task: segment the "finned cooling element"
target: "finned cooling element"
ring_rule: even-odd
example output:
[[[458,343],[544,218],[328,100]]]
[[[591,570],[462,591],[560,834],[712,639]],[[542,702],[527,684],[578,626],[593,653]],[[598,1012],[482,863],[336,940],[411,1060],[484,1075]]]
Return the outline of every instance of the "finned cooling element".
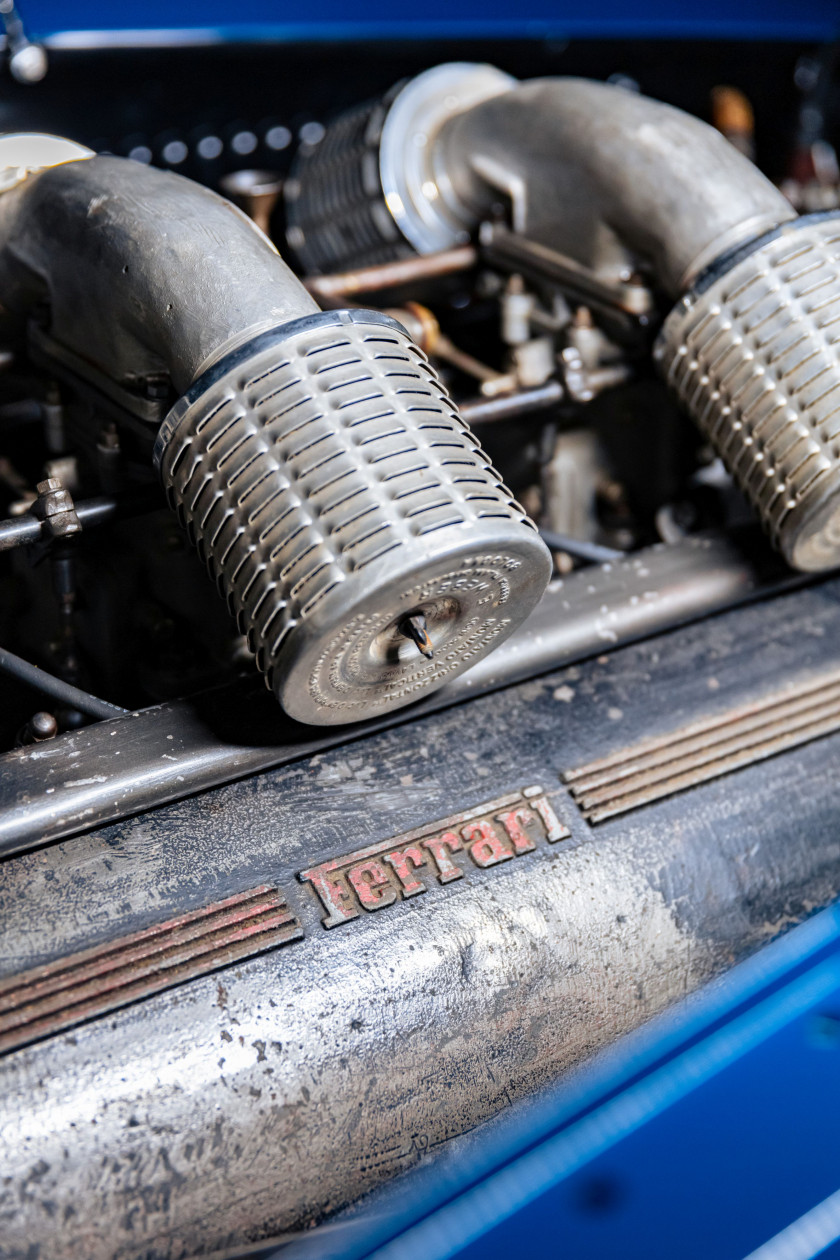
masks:
[[[715,265],[679,303],[664,324],[656,352],[660,368],[686,409],[710,440],[787,560],[798,570],[817,571],[840,564],[840,215],[809,216],[785,225]]]
[[[315,314],[260,335],[204,373],[175,407],[159,433],[155,457],[169,498],[256,654],[259,666],[285,711],[302,722],[342,724],[388,712],[430,692],[486,655],[521,623],[541,596],[550,574],[550,558],[536,532],[460,418],[424,356],[400,325],[380,313],[356,310]]]

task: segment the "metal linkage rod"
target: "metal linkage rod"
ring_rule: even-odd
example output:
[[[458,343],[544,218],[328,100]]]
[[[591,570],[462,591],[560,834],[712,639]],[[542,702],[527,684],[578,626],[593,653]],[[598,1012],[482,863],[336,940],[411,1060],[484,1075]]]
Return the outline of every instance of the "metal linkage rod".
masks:
[[[42,532],[43,522],[29,514],[0,521],[0,552],[11,550],[21,546],[35,545],[43,536]]]
[[[377,292],[429,279],[467,271],[476,265],[478,258],[476,249],[471,244],[433,254],[408,258],[349,271],[305,278],[304,284],[310,294],[323,304],[365,293]]]
[[[625,552],[585,540],[578,539],[567,535],[541,529],[540,534],[547,546],[553,551],[562,551],[577,559],[596,564],[610,563],[626,559],[627,555]]]
[[[0,650],[0,671],[13,677],[36,690],[91,717],[101,720],[108,720],[127,715],[130,711],[101,700],[78,688],[50,674],[1,647]]]
[[[550,381],[545,385],[490,399],[476,399],[459,404],[460,417],[471,426],[488,423],[504,421],[545,410],[562,402],[564,395],[563,387],[559,381]]]
[[[86,529],[104,524],[122,516],[126,516],[159,506],[157,496],[140,493],[119,498],[99,497],[75,503],[74,508],[80,524]],[[32,545],[51,536],[43,520],[29,513],[0,522],[0,553],[20,546]]]

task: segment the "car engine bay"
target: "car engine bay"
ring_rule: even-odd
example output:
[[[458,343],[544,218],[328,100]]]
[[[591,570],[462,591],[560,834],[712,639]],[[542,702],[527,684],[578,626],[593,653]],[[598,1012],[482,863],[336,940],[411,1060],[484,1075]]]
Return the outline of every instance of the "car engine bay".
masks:
[[[0,1193],[0,1256],[22,1260],[230,1256],[314,1230],[648,1020],[840,894],[835,757],[840,737],[840,108],[836,45],[665,40],[489,40],[48,48],[49,68],[27,55],[7,22],[0,176],[0,1082],[7,1175]]]

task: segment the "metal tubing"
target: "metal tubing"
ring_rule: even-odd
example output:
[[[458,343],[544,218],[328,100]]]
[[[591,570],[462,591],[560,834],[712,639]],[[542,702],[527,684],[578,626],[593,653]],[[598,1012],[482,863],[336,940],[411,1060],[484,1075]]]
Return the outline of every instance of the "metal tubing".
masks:
[[[239,684],[186,701],[171,702],[141,712],[120,725],[120,758],[113,757],[113,723],[66,734],[40,750],[19,749],[0,758],[0,855],[36,847],[87,828],[351,741],[368,732],[409,722],[419,716],[750,600],[803,583],[769,549],[756,528],[743,536],[692,538],[676,545],[651,547],[615,564],[588,568],[552,584],[527,622],[497,651],[427,700],[372,722],[318,733],[282,718],[264,688]],[[82,786],[65,786],[67,758],[76,754],[89,771]]]
[[[98,720],[110,720],[128,715],[130,711],[101,700],[78,688],[55,677],[8,651],[0,647],[0,671],[68,706]]]
[[[42,531],[44,523],[28,513],[19,517],[0,521],[0,552],[12,550],[18,547],[33,545],[39,541],[43,535]]]
[[[137,378],[167,370],[179,394],[222,353],[263,330],[318,311],[318,307],[263,233],[232,203],[190,180],[124,159],[105,156],[69,162],[35,174],[0,197],[0,288],[13,325],[19,326],[37,301],[49,300],[52,338],[117,380],[136,387]]]
[[[627,263],[626,248],[650,263],[659,282],[676,297],[702,268],[725,251],[796,216],[783,195],[716,130],[684,112],[616,86],[568,77],[525,82],[447,119],[433,145],[427,164],[440,195],[458,220],[476,226],[503,193],[512,200],[513,230],[616,278]]]
[[[553,551],[563,551],[571,556],[589,563],[596,564],[612,563],[626,559],[626,553],[613,548],[607,547],[587,540],[579,539],[553,531],[540,529],[540,534],[547,546]]]
[[[29,546],[50,538],[45,522],[27,513],[19,517],[0,521],[0,552],[14,549],[20,546]],[[123,505],[119,500],[107,497],[89,499],[73,506],[82,528],[91,528],[111,521],[121,512]],[[148,499],[142,504],[148,507]]]
[[[424,256],[376,265],[347,272],[308,277],[304,281],[305,289],[323,305],[331,305],[341,299],[418,283],[466,271],[476,266],[478,259],[476,248],[468,245]]]
[[[0,405],[0,427],[5,432],[22,425],[43,421],[44,417],[43,405],[35,399],[25,399]],[[0,370],[4,370],[1,365]]]
[[[492,399],[474,399],[458,405],[462,420],[472,426],[509,420],[546,410],[558,404],[563,400],[564,392],[562,385],[557,381],[551,381],[543,386]]]

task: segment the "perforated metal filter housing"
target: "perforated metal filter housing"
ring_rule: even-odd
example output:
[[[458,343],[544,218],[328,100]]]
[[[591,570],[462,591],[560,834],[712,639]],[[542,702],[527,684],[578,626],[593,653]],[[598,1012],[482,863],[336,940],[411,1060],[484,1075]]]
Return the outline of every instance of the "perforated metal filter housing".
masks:
[[[257,663],[285,710],[300,721],[322,724],[344,723],[388,712],[422,696],[483,658],[521,623],[539,599],[550,576],[549,553],[454,408],[429,363],[399,324],[377,312],[356,311],[315,314],[259,336],[202,376],[169,415],[158,437],[155,458],[170,500],[256,654]],[[423,613],[435,653],[429,661],[399,629],[406,615]]]
[[[380,175],[380,143],[382,128],[397,87],[384,98],[356,107],[331,122],[317,146],[301,146],[283,191],[288,223],[286,240],[307,273],[312,273],[384,263],[415,254],[399,230],[385,201]]]
[[[840,216],[833,214],[797,219],[736,253],[681,300],[664,324],[656,350],[659,366],[681,401],[710,440],[790,564],[808,572],[840,564]]]
[[[443,250],[466,243],[477,223],[473,209],[439,193],[436,182],[444,173],[437,170],[432,156],[441,130],[452,117],[492,97],[509,92],[516,80],[489,65],[457,62],[437,66],[396,84],[383,98],[347,111],[329,124],[319,144],[301,146],[284,189],[288,226],[287,241],[308,273],[360,267]]]

